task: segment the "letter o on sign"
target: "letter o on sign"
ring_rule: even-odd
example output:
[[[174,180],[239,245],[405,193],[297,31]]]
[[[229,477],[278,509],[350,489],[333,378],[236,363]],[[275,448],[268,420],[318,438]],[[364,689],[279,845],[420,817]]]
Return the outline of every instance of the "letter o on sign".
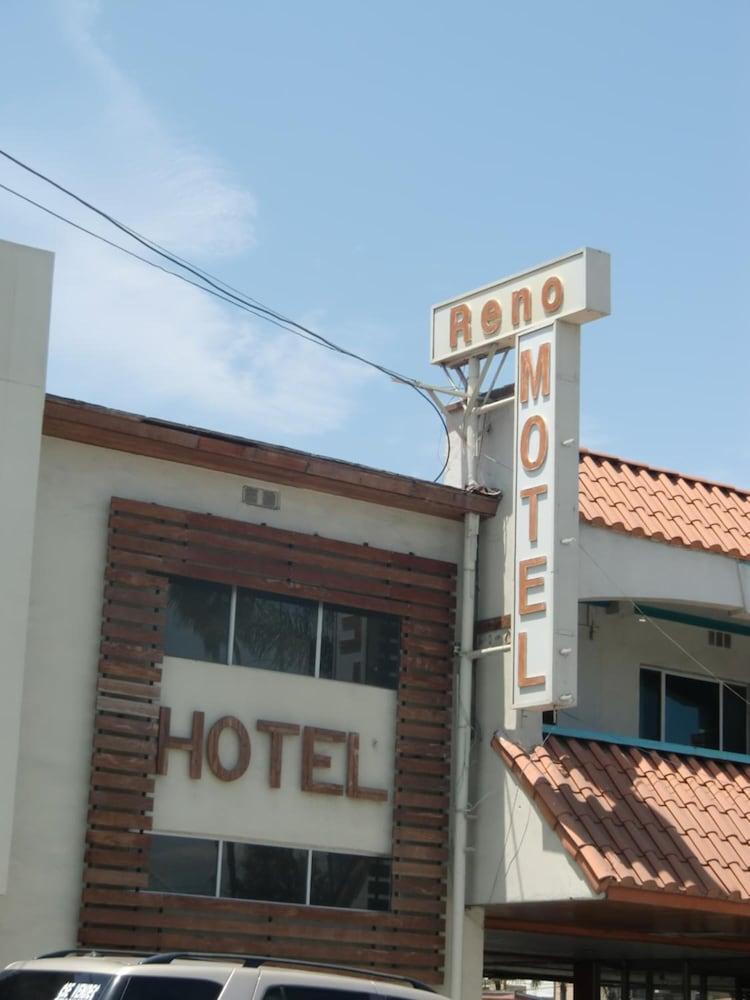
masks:
[[[216,721],[209,731],[207,738],[207,756],[209,767],[213,774],[222,781],[228,782],[236,780],[245,773],[249,765],[251,757],[251,747],[249,734],[246,728],[240,720],[232,716],[225,716]],[[221,735],[224,730],[230,730],[235,733],[237,740],[237,756],[234,766],[227,768],[222,764],[219,754],[219,743]]]
[[[558,276],[552,276],[544,282],[541,294],[542,304],[545,314],[549,315],[559,311],[563,303],[564,293],[562,282]]]
[[[533,415],[527,419],[522,429],[520,440],[520,457],[524,469],[529,472],[538,470],[545,463],[548,447],[548,437],[546,423],[540,415]],[[532,460],[530,453],[530,435],[535,428],[538,432],[538,448],[536,457]]]
[[[483,332],[486,336],[490,336],[498,332],[502,323],[502,309],[499,302],[494,299],[489,299],[483,306],[480,319]]]

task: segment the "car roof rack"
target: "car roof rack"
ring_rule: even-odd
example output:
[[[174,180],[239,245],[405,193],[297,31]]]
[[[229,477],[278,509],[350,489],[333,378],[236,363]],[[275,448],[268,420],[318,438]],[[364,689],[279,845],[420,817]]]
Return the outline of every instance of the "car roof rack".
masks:
[[[140,956],[148,956],[150,952],[136,951],[126,949],[108,948],[91,948],[77,947],[58,950],[37,956],[37,959],[48,959],[74,956],[98,958],[98,957],[117,956],[122,956],[136,958]]]
[[[139,964],[168,964],[173,961],[181,959],[213,960],[231,959],[242,963],[243,967],[256,968],[266,965],[334,972],[341,974],[347,973],[375,979],[382,979],[406,985],[433,993],[434,989],[421,981],[395,973],[368,968],[354,967],[338,964],[269,956],[258,956],[235,953],[206,953],[185,951],[187,952],[168,952],[154,954],[142,959]]]
[[[380,979],[406,985],[433,993],[437,992],[431,987],[419,980],[386,971],[330,963],[227,952],[210,952],[176,951],[153,953],[123,949],[92,948],[69,948],[38,955],[39,959],[59,958],[72,956],[91,957],[131,957],[138,965],[165,965],[177,960],[230,960],[241,963],[243,967],[256,968],[266,965],[334,972],[341,974],[350,974],[375,979]]]

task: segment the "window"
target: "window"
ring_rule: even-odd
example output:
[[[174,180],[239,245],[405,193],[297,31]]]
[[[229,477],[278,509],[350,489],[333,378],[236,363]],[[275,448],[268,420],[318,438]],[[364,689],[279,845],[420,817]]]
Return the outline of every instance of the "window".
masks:
[[[170,581],[165,640],[165,648],[169,655],[192,659],[223,663],[227,662],[228,628],[232,587],[179,578]]]
[[[389,906],[390,888],[390,862],[386,859],[347,854],[312,851],[311,896],[310,901],[312,905],[375,910],[387,910]]]
[[[400,661],[400,619],[394,616],[338,607],[303,599],[181,578],[171,578],[165,639],[165,654],[172,656],[333,679],[391,689],[397,689]]]
[[[148,888],[153,891],[212,896],[216,894],[216,875],[218,852],[218,841],[174,836],[167,837],[153,836],[150,843]]]
[[[374,992],[339,989],[334,986],[326,987],[319,987],[292,985],[274,985],[268,989],[264,995],[263,1000],[379,1000],[379,995]]]
[[[65,997],[69,1000],[96,1000],[104,995],[114,978],[110,976],[69,970],[64,972],[25,970],[0,970],[0,1000],[60,1000]]]
[[[352,610],[324,606],[323,614],[320,676],[393,689],[397,688],[400,653],[400,623],[398,618],[382,614],[367,614]]]
[[[748,723],[747,708],[748,690],[746,686],[682,675],[642,667],[640,674],[640,737],[680,745],[728,751],[743,754],[748,752]]]
[[[223,987],[222,983],[202,978],[192,978],[156,976],[132,976],[127,979],[124,991],[118,1000],[216,1000]]]
[[[281,847],[228,842],[223,844],[221,872],[220,895],[237,898],[300,903],[306,903],[308,851],[303,849],[292,849]]]
[[[391,863],[390,858],[267,845],[263,845],[160,834],[152,834],[150,841],[148,889],[152,891],[364,910],[389,910]]]
[[[315,602],[258,593],[238,587],[236,599],[236,612],[232,662],[239,665],[299,674],[313,674],[315,669],[318,609]]]

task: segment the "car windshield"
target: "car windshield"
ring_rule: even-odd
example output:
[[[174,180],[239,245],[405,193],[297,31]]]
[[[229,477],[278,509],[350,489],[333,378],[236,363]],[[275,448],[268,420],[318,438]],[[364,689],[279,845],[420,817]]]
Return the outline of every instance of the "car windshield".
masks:
[[[101,1000],[114,977],[93,973],[65,971],[42,971],[18,969],[0,972],[0,1000]]]

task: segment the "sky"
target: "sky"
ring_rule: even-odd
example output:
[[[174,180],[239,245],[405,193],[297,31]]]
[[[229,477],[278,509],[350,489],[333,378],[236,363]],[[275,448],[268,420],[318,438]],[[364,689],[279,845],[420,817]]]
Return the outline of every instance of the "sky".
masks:
[[[750,6],[745,0],[634,0],[619,4],[590,0],[463,0],[219,0],[4,0],[0,88],[1,148],[65,185],[133,228],[255,298],[358,353],[415,378],[442,383],[443,373],[429,364],[430,305],[587,244],[612,254],[612,315],[582,328],[581,443],[590,448],[750,489],[750,352],[746,313],[749,264],[748,129]],[[48,388],[49,392],[432,479],[440,470],[445,444],[440,421],[418,394],[374,371],[281,331],[91,239],[0,190],[0,237],[56,252]],[[119,242],[128,238],[10,163],[1,161],[0,182]]]

